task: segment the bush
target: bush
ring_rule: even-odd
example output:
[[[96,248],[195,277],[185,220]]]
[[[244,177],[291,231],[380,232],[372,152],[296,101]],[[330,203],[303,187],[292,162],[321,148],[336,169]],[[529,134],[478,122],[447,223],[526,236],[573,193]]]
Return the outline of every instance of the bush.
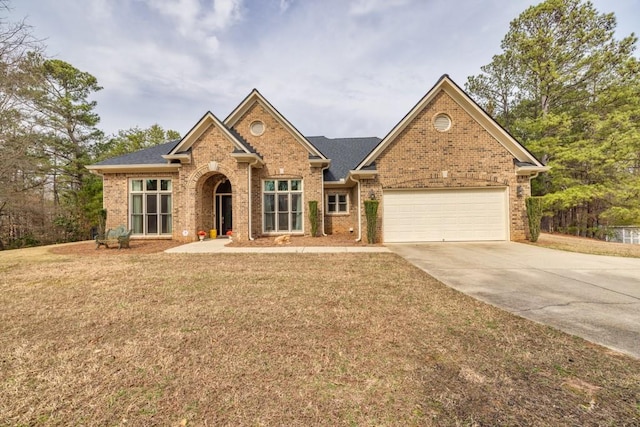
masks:
[[[530,234],[529,239],[532,242],[537,242],[540,232],[540,228],[543,212],[543,200],[539,197],[528,197],[525,201],[529,227]]]
[[[369,244],[373,244],[376,242],[377,220],[377,213],[379,202],[378,200],[365,200],[364,203],[365,207],[365,211],[367,223],[367,239]]]
[[[317,236],[318,226],[318,202],[316,201],[310,201],[308,202],[309,206],[309,217],[311,228],[311,233],[312,237],[316,237]]]

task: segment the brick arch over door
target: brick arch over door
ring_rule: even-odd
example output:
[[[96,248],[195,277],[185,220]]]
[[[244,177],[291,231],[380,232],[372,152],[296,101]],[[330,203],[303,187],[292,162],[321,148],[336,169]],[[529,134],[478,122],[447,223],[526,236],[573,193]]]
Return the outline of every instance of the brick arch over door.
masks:
[[[187,181],[183,195],[185,227],[195,239],[195,233],[201,229],[207,231],[214,228],[213,213],[213,192],[216,184],[223,179],[227,179],[234,190],[239,182],[235,172],[222,164],[215,164],[215,170],[212,170],[210,164],[206,164],[199,167],[190,174]]]

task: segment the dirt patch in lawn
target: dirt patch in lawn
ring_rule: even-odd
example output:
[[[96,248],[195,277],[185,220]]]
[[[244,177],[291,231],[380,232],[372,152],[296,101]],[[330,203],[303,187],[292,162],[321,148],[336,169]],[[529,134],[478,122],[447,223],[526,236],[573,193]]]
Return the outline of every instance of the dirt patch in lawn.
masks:
[[[448,288],[394,254],[172,254],[109,250],[97,263],[73,254],[56,255],[43,250],[0,255],[0,425],[404,425],[463,426],[530,425],[632,426],[640,424],[640,361],[504,312]]]
[[[538,246],[568,251],[591,254],[640,258],[640,245],[628,244],[609,242],[588,238],[578,237],[561,234],[555,234],[541,233],[536,243],[524,242]]]

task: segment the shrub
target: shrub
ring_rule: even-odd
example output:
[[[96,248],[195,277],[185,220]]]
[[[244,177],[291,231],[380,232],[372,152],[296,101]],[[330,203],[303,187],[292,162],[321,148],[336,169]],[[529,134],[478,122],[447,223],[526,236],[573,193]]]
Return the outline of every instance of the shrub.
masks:
[[[318,202],[316,201],[310,201],[308,202],[309,206],[309,217],[311,228],[311,233],[312,237],[316,237],[317,236],[318,226]]]
[[[364,203],[365,207],[365,211],[367,223],[367,239],[369,244],[372,244],[376,242],[377,220],[377,213],[379,202],[378,200],[365,200]]]
[[[532,242],[537,242],[540,232],[540,228],[543,212],[543,200],[539,197],[528,197],[525,201],[528,220],[530,234],[529,239]]]

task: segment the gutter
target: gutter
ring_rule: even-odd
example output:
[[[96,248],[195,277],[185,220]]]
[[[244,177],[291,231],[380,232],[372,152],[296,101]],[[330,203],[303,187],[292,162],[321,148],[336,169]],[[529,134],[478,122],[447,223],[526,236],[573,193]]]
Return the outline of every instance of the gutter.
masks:
[[[361,185],[360,180],[357,180],[358,202],[358,236],[356,240],[356,242],[360,242],[362,240],[362,236],[361,215]]]
[[[248,237],[249,241],[253,241],[254,239],[252,236],[252,195],[251,191],[252,181],[252,171],[253,167],[259,163],[261,163],[261,167],[264,163],[258,158],[252,162],[248,164]]]
[[[330,167],[330,163],[329,162],[326,166],[322,167],[321,172],[322,181],[321,192],[321,199],[320,203],[322,203],[322,208],[323,206],[322,213],[322,236],[327,236],[325,226],[324,195],[325,190],[324,185],[325,184],[324,179],[324,171],[328,169]]]
[[[362,233],[361,196],[361,179],[374,179],[377,175],[377,170],[350,170],[347,176],[347,181],[351,180],[357,183],[358,193],[358,236],[355,242],[360,242],[362,239]]]

